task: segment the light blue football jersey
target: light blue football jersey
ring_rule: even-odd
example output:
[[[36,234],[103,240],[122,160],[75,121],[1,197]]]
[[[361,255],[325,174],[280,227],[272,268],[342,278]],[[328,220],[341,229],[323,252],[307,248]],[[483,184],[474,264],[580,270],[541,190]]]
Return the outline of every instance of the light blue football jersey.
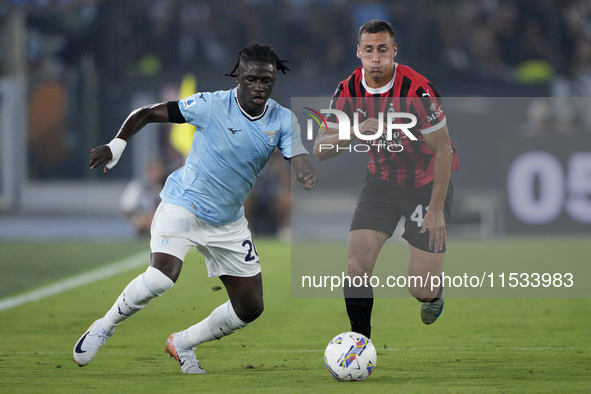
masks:
[[[179,108],[187,123],[195,126],[195,132],[190,152],[184,165],[169,176],[161,193],[162,201],[184,207],[209,224],[222,225],[231,223],[241,218],[244,214],[243,205],[258,176],[266,164],[273,150],[277,147],[287,159],[303,154],[309,154],[302,144],[299,124],[294,114],[270,98],[261,116],[252,117],[240,108],[236,95],[236,89],[225,91],[197,93],[179,101]]]

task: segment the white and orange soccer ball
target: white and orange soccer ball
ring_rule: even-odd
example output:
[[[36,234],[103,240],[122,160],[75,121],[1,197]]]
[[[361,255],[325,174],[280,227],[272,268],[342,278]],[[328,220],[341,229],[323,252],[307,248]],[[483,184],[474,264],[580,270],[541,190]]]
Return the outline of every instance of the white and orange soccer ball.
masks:
[[[334,337],[329,343],[325,351],[324,359],[326,368],[334,378],[340,381],[358,381],[366,379],[373,371],[376,365],[377,357],[376,349],[370,339],[361,334],[353,332],[344,332]]]

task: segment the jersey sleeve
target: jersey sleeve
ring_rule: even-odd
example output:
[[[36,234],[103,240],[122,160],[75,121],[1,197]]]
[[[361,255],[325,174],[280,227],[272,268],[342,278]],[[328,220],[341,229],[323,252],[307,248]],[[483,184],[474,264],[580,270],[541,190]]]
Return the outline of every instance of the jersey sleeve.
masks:
[[[278,147],[281,152],[286,159],[290,159],[296,156],[309,154],[302,142],[300,126],[296,116],[290,110],[287,116],[284,117],[284,121],[282,122],[281,137]]]
[[[436,87],[425,78],[415,91],[416,95],[416,99],[413,96],[411,105],[413,113],[417,116],[419,129],[422,134],[428,134],[436,131],[442,128],[446,123],[446,118],[442,108],[442,103],[440,94]]]
[[[345,86],[346,81],[344,81],[339,84],[334,93],[331,100],[329,107],[330,109],[334,109],[342,111],[349,116],[351,116],[352,112],[351,98],[347,96]],[[326,115],[326,122],[328,127],[338,129],[338,119],[335,114],[331,113]]]
[[[208,123],[211,115],[212,95],[211,93],[196,93],[186,98],[179,100],[178,104],[181,112],[187,123],[189,123],[195,126],[205,127]]]

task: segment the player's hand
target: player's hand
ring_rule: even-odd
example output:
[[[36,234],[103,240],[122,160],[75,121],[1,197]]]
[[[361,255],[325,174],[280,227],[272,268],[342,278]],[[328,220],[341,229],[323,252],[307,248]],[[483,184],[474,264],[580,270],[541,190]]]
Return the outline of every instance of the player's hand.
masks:
[[[318,181],[317,172],[315,168],[309,168],[297,174],[295,178],[295,181],[302,183],[305,190],[311,190],[316,186]]]
[[[125,140],[116,137],[112,141],[105,145],[100,146],[96,148],[91,151],[91,157],[90,166],[91,170],[95,168],[101,164],[107,162],[106,166],[103,168],[105,173],[110,169],[114,167],[118,162],[127,144]]]
[[[442,251],[444,246],[447,242],[447,235],[443,211],[434,209],[429,209],[424,216],[422,227],[419,233],[423,233],[429,230],[429,250],[436,252]]]
[[[112,152],[108,145],[102,145],[96,148],[91,151],[91,156],[89,165],[91,170],[92,170],[104,163],[108,163],[113,157]],[[105,166],[103,170],[105,174],[108,170],[107,166]]]

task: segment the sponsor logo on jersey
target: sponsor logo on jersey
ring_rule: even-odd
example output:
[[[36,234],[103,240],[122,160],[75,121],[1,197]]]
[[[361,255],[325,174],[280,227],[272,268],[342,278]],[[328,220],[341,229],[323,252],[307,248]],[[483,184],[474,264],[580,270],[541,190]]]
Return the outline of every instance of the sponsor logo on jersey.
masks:
[[[430,114],[427,115],[427,120],[432,123],[433,122],[437,120],[443,113],[441,106],[436,103],[432,103],[429,109],[430,113]]]

